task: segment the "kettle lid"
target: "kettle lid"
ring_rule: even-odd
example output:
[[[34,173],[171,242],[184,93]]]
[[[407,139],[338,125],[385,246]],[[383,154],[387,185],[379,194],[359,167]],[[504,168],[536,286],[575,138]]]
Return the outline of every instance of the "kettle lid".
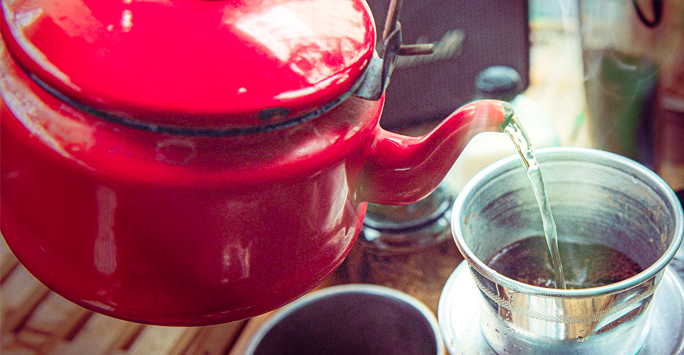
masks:
[[[373,55],[376,33],[370,10],[364,0],[258,0],[248,1],[226,0],[126,0],[116,1],[82,0],[3,0],[2,32],[9,51],[34,80],[62,98],[96,113],[140,125],[163,126],[194,129],[251,129],[283,124],[320,111],[344,99],[358,85]]]

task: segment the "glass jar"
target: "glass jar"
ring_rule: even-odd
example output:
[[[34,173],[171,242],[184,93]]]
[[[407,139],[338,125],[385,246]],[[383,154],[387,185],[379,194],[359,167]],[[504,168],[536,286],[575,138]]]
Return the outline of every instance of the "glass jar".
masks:
[[[446,183],[442,183],[431,195],[416,203],[404,206],[394,206],[369,204],[363,228],[358,240],[339,272],[344,274],[348,282],[375,284],[399,290],[413,296],[423,302],[436,313],[440,294],[448,278],[455,268],[463,259],[453,241],[450,229],[450,219],[453,196]]]

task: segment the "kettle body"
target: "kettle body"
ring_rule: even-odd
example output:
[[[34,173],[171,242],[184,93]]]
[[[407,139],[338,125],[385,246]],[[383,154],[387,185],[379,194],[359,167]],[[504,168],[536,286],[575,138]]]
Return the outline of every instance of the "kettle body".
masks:
[[[89,0],[77,0],[68,13],[59,1],[43,0],[39,2],[3,2],[2,41],[0,45],[0,169],[0,227],[9,247],[32,274],[61,296],[97,312],[130,321],[163,325],[206,325],[251,317],[282,306],[314,288],[344,260],[360,230],[367,203],[410,204],[434,191],[470,138],[482,131],[499,131],[510,113],[507,105],[496,101],[475,102],[455,111],[430,133],[420,137],[407,137],[383,130],[379,125],[384,98],[369,100],[352,94],[368,74],[376,36],[368,6],[363,1],[338,2],[360,21],[346,21],[349,31],[334,32],[343,39],[320,41],[333,35],[327,32],[318,37],[293,25],[264,21],[274,16],[303,10],[284,1],[256,2],[239,11],[232,2],[175,1],[158,13],[148,6],[167,6],[138,1],[111,5]],[[217,32],[227,40],[246,28],[261,42],[249,42],[243,36],[231,43],[248,52],[234,62],[253,58],[253,67],[226,72],[215,64],[231,58],[228,48],[208,69],[195,61],[191,69],[183,58],[170,58],[159,65],[165,68],[181,63],[177,70],[197,70],[201,78],[182,72],[174,82],[151,68],[148,77],[139,78],[151,64],[147,56],[122,56],[134,47],[115,47],[126,40],[159,36],[156,26],[144,27],[144,11],[157,20],[169,12],[176,16],[186,6],[207,16],[186,17],[200,26],[213,15]],[[124,10],[120,28],[99,22],[105,40],[100,41],[85,24],[104,13],[85,9],[135,5],[136,11]],[[83,66],[74,65],[47,36],[61,36],[64,45],[84,49],[70,54]],[[110,86],[99,79],[126,75],[131,69],[137,74]],[[339,56],[325,57],[330,42],[341,51]],[[253,88],[262,88],[265,95],[243,98]],[[144,28],[153,29],[149,37],[134,37]],[[241,80],[233,86],[224,83],[232,74]],[[176,47],[154,46],[146,55]],[[300,6],[330,5],[326,2],[305,1]],[[282,32],[262,31],[270,23]],[[275,94],[269,92],[275,86],[288,89]],[[211,79],[216,82],[207,88],[200,84]],[[263,82],[270,75],[281,81]],[[359,41],[348,44],[355,32]],[[258,73],[253,75],[237,75],[243,71]],[[38,11],[23,7],[39,5]],[[141,61],[134,67],[128,59]],[[219,78],[210,78],[213,69]]]
[[[2,155],[2,233],[11,249],[31,273],[65,298],[98,312],[137,322],[183,325],[206,324],[244,318],[269,311],[312,289],[342,262],[360,230],[365,207],[354,188],[371,146],[382,102],[351,99],[330,113],[330,119],[314,120],[291,129],[264,133],[256,137],[181,137],[143,131],[111,123],[70,108],[26,78],[22,71],[4,72],[3,100],[0,104]]]

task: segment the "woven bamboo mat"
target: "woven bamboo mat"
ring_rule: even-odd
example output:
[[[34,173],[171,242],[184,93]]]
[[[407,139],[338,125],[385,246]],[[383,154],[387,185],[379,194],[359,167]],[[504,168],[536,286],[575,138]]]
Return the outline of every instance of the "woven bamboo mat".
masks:
[[[27,272],[13,255],[3,240],[0,244],[0,353],[4,355],[23,354],[160,354],[228,354],[236,343],[247,322],[243,321],[204,327],[167,327],[143,325],[119,320],[91,312],[62,298],[48,289]],[[256,323],[248,328],[255,328]]]

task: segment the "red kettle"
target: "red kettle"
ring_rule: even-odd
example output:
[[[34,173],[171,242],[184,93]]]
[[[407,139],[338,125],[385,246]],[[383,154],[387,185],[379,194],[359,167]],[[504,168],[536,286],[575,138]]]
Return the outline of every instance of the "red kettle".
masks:
[[[459,109],[423,137],[405,137],[379,128],[384,91],[395,56],[412,50],[401,46],[399,24],[387,36],[382,59],[376,55],[376,31],[369,8],[363,0],[258,0],[254,1],[150,0],[97,1],[93,0],[2,0],[0,61],[1,173],[0,225],[4,239],[25,267],[37,278],[63,297],[97,312],[132,321],[164,325],[198,325],[230,321],[257,315],[281,306],[315,287],[343,261],[359,233],[367,203],[410,204],[429,194],[438,185],[470,138],[481,131],[499,130],[509,112],[504,103],[479,101]]]

